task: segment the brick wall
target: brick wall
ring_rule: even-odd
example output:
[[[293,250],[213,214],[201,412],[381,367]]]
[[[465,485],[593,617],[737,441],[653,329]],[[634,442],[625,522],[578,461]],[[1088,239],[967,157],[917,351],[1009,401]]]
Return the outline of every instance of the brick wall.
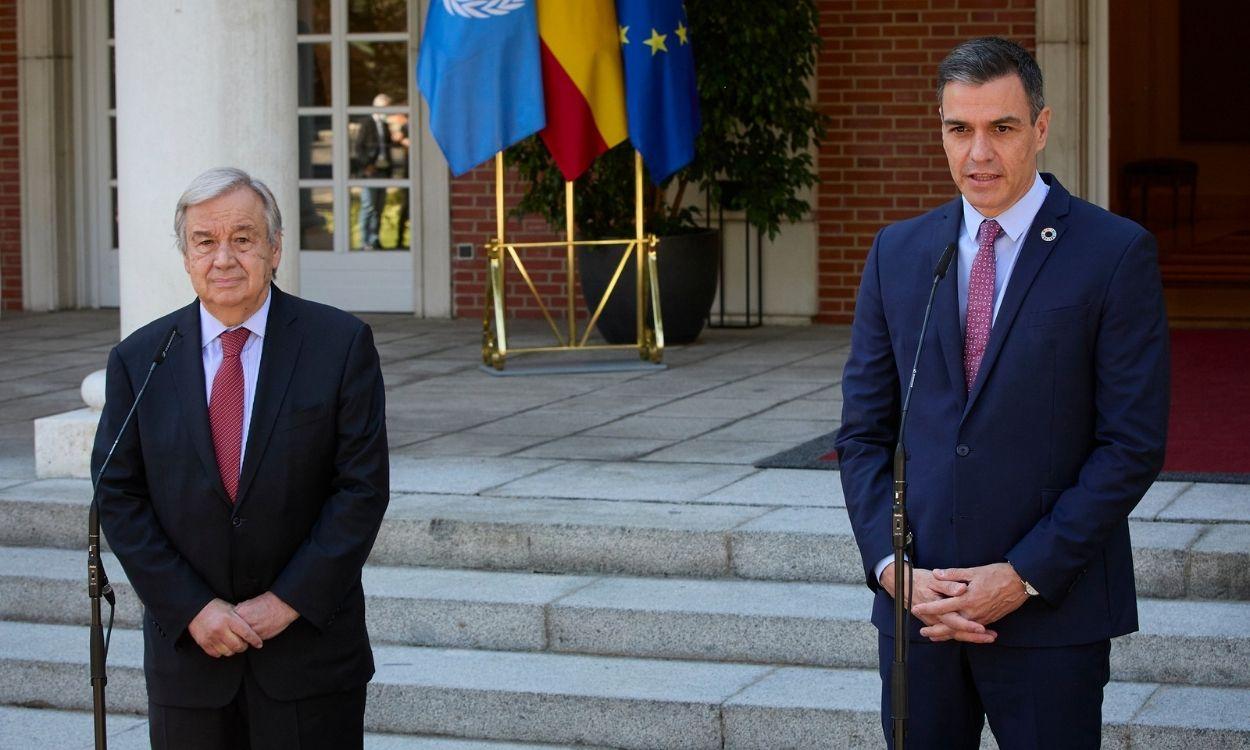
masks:
[[[454,315],[458,317],[480,317],[483,311],[487,276],[484,243],[496,235],[495,202],[495,176],[493,161],[451,181],[451,231],[453,245],[468,243],[473,245],[474,255],[471,260],[459,259],[453,248],[452,273]],[[565,250],[561,248],[520,250],[521,257],[548,310],[557,321],[563,320],[565,285]],[[518,318],[542,318],[541,310],[521,276],[509,261],[506,282],[508,316]],[[527,217],[523,220],[510,218],[505,228],[507,240],[519,242],[536,242],[560,239],[541,218]],[[505,184],[506,205],[509,210],[519,202],[524,186],[514,174],[509,174]],[[584,310],[579,309],[579,317],[585,317]]]
[[[922,213],[956,195],[941,146],[934,91],[936,66],[951,47],[966,39],[987,34],[1007,37],[1033,51],[1035,44],[1035,0],[819,0],[822,48],[817,65],[818,103],[829,119],[828,136],[818,155],[820,186],[816,212],[818,227],[819,323],[850,323],[859,276],[875,233],[884,225]]]
[[[17,34],[16,0],[0,0],[0,296],[4,310],[19,310],[22,303],[21,276],[21,249],[19,149]]]

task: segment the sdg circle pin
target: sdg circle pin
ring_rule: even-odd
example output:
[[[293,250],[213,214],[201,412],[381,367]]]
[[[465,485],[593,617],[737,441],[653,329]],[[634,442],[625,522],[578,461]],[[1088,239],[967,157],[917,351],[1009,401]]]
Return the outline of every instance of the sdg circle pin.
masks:
[[[1057,237],[1057,231],[1052,227],[1047,227],[1042,229],[1040,235],[1042,240],[1048,242],[1054,241]]]

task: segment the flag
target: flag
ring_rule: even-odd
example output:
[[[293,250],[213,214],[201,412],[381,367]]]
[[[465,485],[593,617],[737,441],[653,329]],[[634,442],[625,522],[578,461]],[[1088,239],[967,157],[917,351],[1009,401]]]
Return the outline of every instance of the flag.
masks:
[[[431,130],[455,175],[461,175],[500,151],[543,128],[545,122],[539,46],[534,0],[431,0],[417,65],[418,84],[428,104]]]
[[[690,162],[694,156],[694,140],[700,126],[693,56],[686,14],[681,0],[616,0],[624,68],[629,136],[634,146],[641,154],[654,182],[659,183]]]
[[[542,73],[547,124],[540,135],[566,180],[574,180],[588,168],[595,158],[628,136],[619,36],[613,0],[538,0],[537,13],[542,59]]]

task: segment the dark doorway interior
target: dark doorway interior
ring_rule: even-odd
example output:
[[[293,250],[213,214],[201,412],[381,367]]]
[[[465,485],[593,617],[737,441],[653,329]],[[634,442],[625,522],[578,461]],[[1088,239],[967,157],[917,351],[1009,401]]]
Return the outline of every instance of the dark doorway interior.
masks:
[[[1113,211],[1140,221],[1159,237],[1161,263],[1171,319],[1178,326],[1250,326],[1250,67],[1246,63],[1246,29],[1250,27],[1250,4],[1241,0],[1110,0],[1110,161]]]

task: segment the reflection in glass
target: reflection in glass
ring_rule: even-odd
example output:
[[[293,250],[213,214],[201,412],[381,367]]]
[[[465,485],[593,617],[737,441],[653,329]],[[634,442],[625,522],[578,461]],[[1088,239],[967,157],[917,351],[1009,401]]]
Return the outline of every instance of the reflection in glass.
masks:
[[[331,116],[299,116],[299,179],[329,179],[333,178],[332,135]]]
[[[333,189],[329,187],[299,189],[300,207],[300,250],[332,251],[334,226],[333,211]]]
[[[301,43],[297,45],[298,51],[298,83],[299,89],[298,106],[331,106],[331,45],[327,43]]]
[[[407,250],[410,246],[411,224],[409,214],[409,192],[408,188],[352,187],[350,191],[351,201],[350,211],[351,227],[350,250]]]
[[[349,0],[348,9],[348,33],[387,32],[404,32],[407,27],[407,0]]]
[[[297,13],[297,34],[330,34],[330,0],[298,0]]]
[[[350,178],[404,178],[408,177],[409,139],[407,114],[399,113],[377,113],[370,115],[353,115],[349,117],[348,129],[350,148]]]
[[[384,94],[393,105],[404,105],[408,103],[407,91],[408,81],[407,58],[408,46],[406,42],[349,42],[349,105],[354,106],[388,106],[375,103],[375,99]]]

